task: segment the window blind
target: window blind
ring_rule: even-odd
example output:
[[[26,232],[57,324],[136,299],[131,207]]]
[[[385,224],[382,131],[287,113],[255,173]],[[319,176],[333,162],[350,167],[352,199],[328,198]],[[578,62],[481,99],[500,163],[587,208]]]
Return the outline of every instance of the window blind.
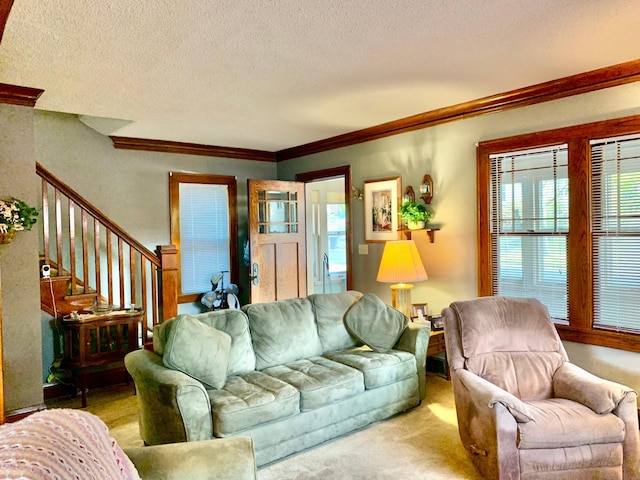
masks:
[[[181,287],[182,293],[203,293],[211,290],[211,275],[223,271],[230,272],[229,241],[230,237],[229,226],[228,189],[227,185],[190,183],[179,183],[179,214],[181,274]],[[225,286],[230,284],[229,273],[225,273],[224,280]]]
[[[640,333],[640,318],[637,313],[640,309],[640,279],[640,136],[591,141],[592,178],[593,260],[594,328]]]
[[[536,298],[546,305],[552,317],[561,320],[568,320],[567,245],[569,226],[569,191],[567,157],[567,145],[491,155],[491,221],[493,276],[493,295]]]

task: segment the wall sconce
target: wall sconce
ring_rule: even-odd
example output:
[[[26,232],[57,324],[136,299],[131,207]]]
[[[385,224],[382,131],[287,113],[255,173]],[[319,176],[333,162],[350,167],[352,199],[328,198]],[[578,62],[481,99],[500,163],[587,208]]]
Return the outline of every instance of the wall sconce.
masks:
[[[426,204],[430,204],[433,194],[433,183],[432,179],[429,174],[425,174],[423,178],[422,182],[419,188],[420,189],[421,197]]]
[[[413,186],[407,186],[404,193],[403,201],[405,202],[409,202],[415,203],[415,193],[412,187]]]

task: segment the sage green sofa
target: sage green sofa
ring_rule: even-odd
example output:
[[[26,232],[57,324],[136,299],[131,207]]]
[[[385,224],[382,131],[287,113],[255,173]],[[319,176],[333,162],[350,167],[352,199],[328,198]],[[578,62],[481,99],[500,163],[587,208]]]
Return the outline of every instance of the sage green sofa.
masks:
[[[373,295],[351,291],[335,294],[318,294],[307,297],[246,306],[241,310],[224,310],[194,315],[180,315],[154,328],[154,352],[142,349],[126,355],[125,364],[135,383],[140,407],[140,435],[147,445],[241,436],[252,436],[257,465],[264,465],[419,405],[425,395],[425,361],[430,333],[429,326],[409,322],[405,316]]]

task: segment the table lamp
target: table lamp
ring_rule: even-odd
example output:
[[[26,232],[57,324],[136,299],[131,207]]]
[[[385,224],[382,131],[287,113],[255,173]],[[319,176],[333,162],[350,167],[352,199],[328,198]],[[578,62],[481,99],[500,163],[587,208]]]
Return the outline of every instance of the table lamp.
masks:
[[[392,306],[410,318],[412,317],[411,312],[412,306],[410,293],[413,286],[410,282],[414,282],[427,280],[428,277],[423,265],[417,248],[413,240],[386,241],[377,277],[377,281],[385,283],[392,283],[391,287],[392,293]]]

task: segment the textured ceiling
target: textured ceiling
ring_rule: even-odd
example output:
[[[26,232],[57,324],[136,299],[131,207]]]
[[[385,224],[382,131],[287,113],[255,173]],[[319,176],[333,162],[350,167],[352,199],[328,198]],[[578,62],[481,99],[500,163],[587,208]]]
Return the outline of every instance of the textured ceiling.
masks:
[[[619,63],[640,58],[640,1],[620,0],[304,0],[15,0],[0,46],[0,82],[45,89],[35,108],[83,115],[83,121],[105,134],[274,151],[323,139],[427,111]]]

